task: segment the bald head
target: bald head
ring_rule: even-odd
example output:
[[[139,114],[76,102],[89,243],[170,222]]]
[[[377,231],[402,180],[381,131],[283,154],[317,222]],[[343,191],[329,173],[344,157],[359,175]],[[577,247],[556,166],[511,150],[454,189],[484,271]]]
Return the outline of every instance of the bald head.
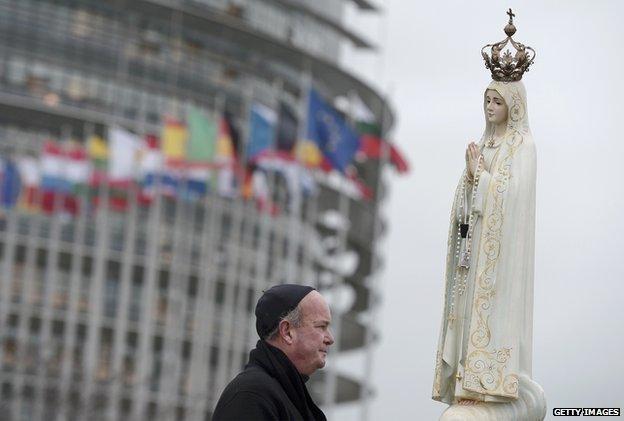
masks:
[[[329,347],[335,342],[330,330],[331,318],[331,313],[326,301],[318,291],[313,290],[302,299],[295,310],[298,314],[298,321],[290,321],[287,316],[279,322],[277,335],[267,342],[283,351],[301,374],[309,376],[318,369],[324,367]]]

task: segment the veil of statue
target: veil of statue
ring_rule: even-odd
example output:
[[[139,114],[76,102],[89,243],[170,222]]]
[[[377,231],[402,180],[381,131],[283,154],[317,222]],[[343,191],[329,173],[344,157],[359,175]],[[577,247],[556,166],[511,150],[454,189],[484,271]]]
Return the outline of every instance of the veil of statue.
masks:
[[[433,390],[433,399],[449,404],[441,419],[448,420],[541,420],[545,417],[546,405],[543,389],[532,379],[532,344],[536,167],[535,147],[529,124],[525,89],[521,79],[535,58],[535,50],[512,39],[516,31],[513,21],[514,15],[510,8],[508,24],[504,28],[507,37],[502,41],[483,47],[482,54],[493,80],[484,91],[485,130],[479,142],[468,146],[466,153],[466,166],[455,193],[450,218],[446,267],[444,309],[437,352]]]

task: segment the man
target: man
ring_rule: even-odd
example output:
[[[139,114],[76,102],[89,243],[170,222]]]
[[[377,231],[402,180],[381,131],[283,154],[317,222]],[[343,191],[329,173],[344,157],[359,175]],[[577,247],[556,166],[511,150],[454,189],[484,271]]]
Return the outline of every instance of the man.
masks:
[[[323,297],[312,287],[288,284],[271,287],[259,299],[255,309],[256,329],[260,339],[250,354],[249,361],[244,370],[227,385],[218,402],[213,415],[213,421],[234,420],[238,421],[259,420],[302,420],[325,421],[326,417],[312,400],[305,385],[307,378],[318,369],[324,367],[328,349],[335,341],[329,329],[331,318],[329,307]]]

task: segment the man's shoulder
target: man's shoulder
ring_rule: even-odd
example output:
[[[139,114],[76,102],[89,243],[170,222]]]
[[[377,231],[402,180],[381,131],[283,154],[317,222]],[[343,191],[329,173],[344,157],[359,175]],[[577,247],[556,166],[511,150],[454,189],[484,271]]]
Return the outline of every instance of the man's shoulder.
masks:
[[[234,419],[241,420],[252,419],[265,420],[280,418],[284,418],[284,407],[287,397],[279,382],[258,366],[251,365],[247,367],[228,384],[222,394],[216,407],[213,420],[227,420]]]
[[[268,373],[260,367],[255,365],[249,365],[232,380],[223,391],[223,395],[232,397],[237,394],[254,395],[260,399],[272,400],[277,396],[282,397],[285,393],[279,382]]]

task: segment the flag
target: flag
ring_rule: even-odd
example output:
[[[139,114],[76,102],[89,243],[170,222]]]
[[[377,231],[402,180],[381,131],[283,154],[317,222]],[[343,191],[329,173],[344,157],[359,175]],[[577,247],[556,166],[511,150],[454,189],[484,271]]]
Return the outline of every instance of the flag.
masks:
[[[217,128],[213,121],[206,117],[201,110],[191,106],[187,115],[187,120],[189,128],[188,142],[186,152],[186,160],[192,166],[206,166],[211,163],[214,159],[217,134]]]
[[[295,150],[295,154],[299,162],[305,166],[309,168],[316,168],[321,167],[324,161],[324,158],[320,150],[315,142],[306,140],[302,140],[297,143]]]
[[[409,172],[409,164],[400,151],[392,144],[375,136],[367,135],[361,136],[361,145],[358,151],[363,157],[377,159],[381,158],[382,152],[382,147],[385,143],[389,149],[388,152],[389,161],[394,167],[398,173],[403,174]]]
[[[50,140],[44,143],[40,159],[41,181],[41,209],[49,214],[57,209],[63,209],[66,195],[70,194],[72,186],[66,177],[67,158],[62,146],[55,142]]]
[[[232,127],[224,116],[220,122],[220,127],[216,153],[216,163],[219,169],[217,179],[217,190],[220,195],[227,197],[233,197],[236,191],[234,181],[235,154],[232,136]]]
[[[271,200],[271,196],[268,185],[266,173],[260,170],[257,170],[252,172],[251,183],[253,194],[257,207],[260,212],[265,212],[274,216],[279,213],[279,209],[275,203]]]
[[[230,141],[232,148],[233,158],[234,162],[238,161],[238,153],[242,150],[240,146],[241,140],[239,131],[235,123],[233,114],[229,111],[224,111],[223,118],[229,135]]]
[[[324,101],[321,97],[314,89],[310,89],[308,107],[308,122],[306,139],[315,143],[334,169],[336,169],[343,173],[351,162],[355,154],[359,148],[359,136],[344,120],[337,111]]]
[[[290,154],[278,152],[262,156],[257,160],[257,164],[260,169],[275,172],[285,179],[289,197],[289,203],[291,207],[296,207],[300,201],[301,195],[308,195],[314,193],[316,189],[316,184],[308,169],[302,166],[300,162]]]
[[[246,166],[242,184],[241,185],[241,196],[246,200],[250,200],[253,196],[253,187],[252,182],[253,174],[258,168],[255,163],[248,163]]]
[[[84,147],[76,142],[68,146],[65,152],[65,158],[64,177],[69,187],[63,199],[63,210],[72,215],[77,215],[80,209],[78,195],[89,193],[87,188],[91,178],[92,170],[92,165],[88,158],[87,151]]]
[[[381,137],[381,129],[376,122],[376,117],[372,111],[364,102],[359,95],[356,94],[352,99],[350,106],[351,114],[355,123],[356,131],[361,134],[372,134]]]
[[[20,199],[20,207],[29,211],[35,211],[37,208],[37,199],[39,191],[40,177],[40,172],[39,163],[36,157],[28,155],[25,155],[18,158],[17,163],[22,184],[22,193]]]
[[[2,167],[0,185],[0,205],[4,208],[13,208],[17,203],[20,195],[21,185],[20,175],[17,164],[10,158],[5,158],[1,160]]]
[[[109,153],[106,141],[102,138],[96,135],[92,135],[87,141],[87,152],[92,165],[92,170],[90,182],[92,186],[98,186],[107,179],[107,170]]]
[[[186,200],[198,200],[204,197],[208,192],[208,184],[211,173],[210,169],[214,164],[215,156],[217,145],[218,129],[212,120],[206,117],[201,110],[193,107],[189,109],[187,118],[189,127],[189,137],[186,156],[187,165],[186,178],[186,182],[183,188],[184,195]]]
[[[314,182],[307,169],[302,166],[306,166],[316,168],[322,165],[324,159],[315,143],[311,142],[297,142],[298,134],[298,123],[295,114],[287,104],[280,102],[276,129],[270,134],[277,139],[275,146],[267,145],[265,149],[254,156],[255,161],[262,170],[274,172],[285,179],[289,195],[289,203],[294,206],[299,200],[302,193],[306,194],[312,191],[314,187]],[[272,120],[276,112],[272,112]]]
[[[162,134],[162,151],[168,166],[175,167],[181,166],[185,163],[186,157],[186,148],[188,137],[188,133],[187,129],[183,123],[177,120],[170,118],[166,118]]]
[[[164,165],[159,175],[159,190],[168,197],[174,197],[178,195],[179,190],[183,176],[184,168],[186,165],[186,150],[188,139],[188,131],[183,122],[169,117],[165,119],[165,124],[162,132],[161,143]]]
[[[132,187],[137,174],[138,159],[141,142],[140,137],[120,127],[111,127],[109,131],[110,147],[108,169],[108,181],[110,186],[108,206],[115,211],[124,212],[128,207],[129,191]]]
[[[211,173],[210,169],[199,167],[190,167],[186,173],[186,182],[184,186],[184,199],[194,201],[199,200],[206,196],[208,192],[208,184]]]
[[[114,127],[110,129],[110,153],[108,173],[111,185],[119,187],[123,186],[127,187],[134,180],[136,173],[137,158],[141,142],[140,137],[120,127]]]
[[[347,173],[348,186],[347,189],[355,190],[355,197],[359,199],[371,200],[374,196],[373,192],[358,176],[356,169],[352,166]]]
[[[70,186],[64,176],[65,171],[66,161],[64,154],[60,145],[53,141],[49,140],[44,143],[42,153],[40,158],[41,178],[41,190],[54,193],[66,193],[70,191]]]
[[[70,186],[70,191],[74,194],[80,194],[85,192],[85,189],[91,177],[92,165],[89,161],[87,153],[84,147],[78,144],[73,144],[66,152],[66,165],[64,171],[64,176]]]
[[[359,96],[356,95],[352,103],[353,115],[356,122],[356,128],[360,136],[360,147],[357,153],[358,159],[377,159],[381,158],[383,144],[387,145],[389,162],[393,165],[398,172],[402,174],[409,171],[409,164],[397,147],[383,139],[381,127],[377,124],[375,115],[366,105]]]
[[[139,157],[137,167],[137,177],[141,186],[141,195],[143,203],[149,203],[154,198],[158,191],[157,187],[158,179],[164,167],[164,158],[162,154],[157,136],[151,134],[146,136],[141,145],[139,152]]]
[[[280,101],[279,108],[279,112],[277,132],[277,144],[276,149],[279,151],[290,152],[294,152],[298,137],[299,137],[298,128],[298,121],[295,112],[286,104]]]
[[[275,129],[277,118],[275,111],[268,107],[258,103],[254,103],[251,107],[250,120],[250,135],[249,142],[247,146],[246,156],[247,162],[252,161],[261,154],[275,148],[274,147]]]

